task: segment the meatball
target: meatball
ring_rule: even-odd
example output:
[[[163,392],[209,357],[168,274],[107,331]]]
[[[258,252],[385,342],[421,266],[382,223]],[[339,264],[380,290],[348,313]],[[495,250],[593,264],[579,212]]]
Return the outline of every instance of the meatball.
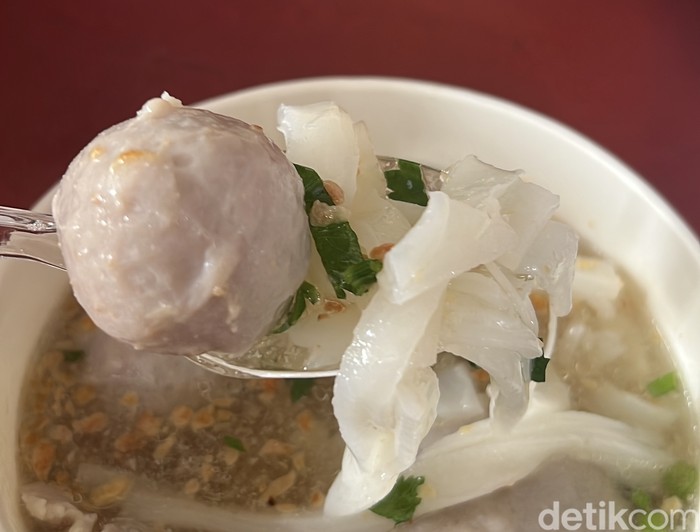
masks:
[[[185,355],[214,350],[240,355],[277,323],[287,304],[306,275],[310,250],[308,224],[303,205],[303,186],[295,170],[280,149],[255,126],[203,110],[185,107],[167,95],[148,101],[135,117],[99,133],[71,162],[52,202],[62,252],[75,296],[98,327],[110,335],[141,349]]]

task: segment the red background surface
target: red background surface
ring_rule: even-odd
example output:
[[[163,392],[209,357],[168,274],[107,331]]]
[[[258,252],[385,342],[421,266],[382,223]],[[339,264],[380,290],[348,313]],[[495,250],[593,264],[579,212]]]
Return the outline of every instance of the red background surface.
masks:
[[[146,99],[167,90],[188,103],[231,91],[273,81],[321,75],[384,75],[426,79],[474,89],[509,99],[562,121],[607,148],[648,180],[699,233],[700,211],[696,204],[700,163],[700,3],[696,0],[430,0],[351,0],[272,0],[179,2],[158,0],[86,2],[4,0],[0,6],[1,72],[0,204],[28,208],[63,172],[74,155],[101,129],[132,116]]]

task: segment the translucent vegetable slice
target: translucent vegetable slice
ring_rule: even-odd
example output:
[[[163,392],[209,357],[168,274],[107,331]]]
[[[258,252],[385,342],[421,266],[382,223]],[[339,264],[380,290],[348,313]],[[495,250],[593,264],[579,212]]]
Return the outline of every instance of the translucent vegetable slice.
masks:
[[[435,418],[438,399],[437,377],[430,367],[435,362],[437,350],[437,334],[436,312],[440,305],[446,282],[442,288],[426,292],[401,305],[391,301],[381,286],[361,316],[352,342],[344,354],[335,384],[333,404],[343,438],[347,446],[343,459],[342,469],[327,495],[325,513],[333,515],[347,515],[365,510],[383,498],[393,487],[400,473],[413,463],[420,444]]]
[[[347,113],[331,102],[320,102],[302,106],[293,106],[281,105],[278,111],[278,129],[283,133],[286,143],[286,154],[290,161],[312,168],[325,180],[332,180],[342,188],[346,202],[351,203],[356,189],[356,178],[359,160],[359,150],[357,145],[353,121]]]
[[[508,225],[500,221],[492,219],[483,212],[462,202],[451,199],[445,192],[430,192],[428,205],[420,219],[411,229],[408,236],[395,246],[386,256],[383,270],[378,276],[389,291],[392,301],[399,303],[406,301],[449,280],[454,277],[479,265],[493,260],[514,244],[515,235]]]
[[[633,428],[623,423],[591,413],[567,410],[567,400],[557,399],[551,400],[542,396],[544,390],[563,387],[562,383],[544,383],[533,386],[533,400],[524,418],[507,433],[497,430],[486,420],[477,422],[441,440],[422,452],[415,464],[404,474],[425,476],[427,492],[433,497],[424,497],[417,513],[425,513],[473,499],[502,487],[509,486],[528,475],[548,458],[564,454],[575,459],[593,461],[614,477],[630,485],[650,487],[659,482],[664,467],[670,466],[675,458],[664,448],[663,438],[652,432]],[[562,390],[557,390],[555,394],[562,395]]]
[[[524,323],[511,297],[488,273],[466,272],[452,282],[446,294],[440,338],[441,348],[475,363],[491,375],[491,416],[502,426],[510,426],[522,416],[528,405],[529,360],[541,355],[541,342],[531,324]],[[524,305],[530,303],[525,296],[518,304]]]

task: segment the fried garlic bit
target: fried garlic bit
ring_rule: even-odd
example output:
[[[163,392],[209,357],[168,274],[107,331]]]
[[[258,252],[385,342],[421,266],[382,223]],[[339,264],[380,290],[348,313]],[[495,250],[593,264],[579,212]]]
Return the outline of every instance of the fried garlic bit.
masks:
[[[391,243],[385,243],[380,245],[373,248],[369,253],[369,258],[378,260],[383,261],[385,256],[395,245]]]
[[[323,183],[324,188],[328,194],[335,205],[339,205],[343,203],[345,198],[343,189],[339,185],[333,181],[329,180],[324,180]]]
[[[119,476],[91,490],[89,497],[90,502],[96,506],[102,508],[110,506],[124,499],[132,484],[131,480],[125,476]]]

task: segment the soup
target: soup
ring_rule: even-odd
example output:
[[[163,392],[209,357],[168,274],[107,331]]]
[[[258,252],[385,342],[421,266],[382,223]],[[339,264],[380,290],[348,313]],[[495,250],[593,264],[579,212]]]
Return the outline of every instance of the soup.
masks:
[[[148,509],[134,510],[129,500],[145,489],[228,509],[232,512],[250,510],[267,514],[290,514],[319,511],[326,492],[340,466],[343,446],[331,408],[331,379],[313,381],[235,380],[214,375],[183,360],[154,355],[139,364],[129,359],[129,349],[103,336],[71,299],[59,319],[63,324],[51,347],[39,355],[26,382],[21,411],[21,475],[24,495],[35,493],[38,482],[52,488],[43,495],[49,498],[64,492],[68,501],[87,514],[97,514],[95,531],[111,522],[150,527],[168,526],[175,530],[193,530],[163,521],[136,523],[130,512],[141,517]],[[598,317],[588,301],[577,299],[572,314],[561,323],[553,367],[572,387],[577,407],[635,422],[635,409],[610,412],[611,405],[597,402],[591,389],[609,383],[666,414],[637,422],[651,423],[677,459],[693,462],[698,454],[689,433],[692,424],[682,389],[651,400],[643,387],[674,368],[644,306],[641,291],[625,276],[624,283],[615,305],[613,321]],[[66,530],[68,526],[43,524],[25,513],[29,530]],[[489,380],[482,369],[469,367],[481,391]],[[622,500],[627,501],[634,487],[613,484]],[[473,520],[479,500],[459,509]],[[657,492],[655,503],[660,507],[674,503]],[[439,515],[418,518],[412,527],[439,519]],[[585,479],[571,477],[566,483],[585,483]],[[583,478],[591,473],[591,468],[578,469]],[[207,530],[205,514],[201,529]]]
[[[137,477],[162,489],[207,501],[253,510],[293,511],[298,507],[319,508],[337,466],[342,446],[330,405],[331,384],[328,380],[290,382],[278,380],[238,380],[217,376],[182,359],[151,355],[149,361],[97,331],[72,300],[67,320],[55,345],[40,357],[27,382],[21,431],[22,457],[28,480],[49,481],[68,489],[93,509],[110,508],[125,495],[117,490],[106,497],[102,494],[114,479],[129,478],[122,486],[126,490]],[[101,480],[105,475],[112,477],[106,485]]]

